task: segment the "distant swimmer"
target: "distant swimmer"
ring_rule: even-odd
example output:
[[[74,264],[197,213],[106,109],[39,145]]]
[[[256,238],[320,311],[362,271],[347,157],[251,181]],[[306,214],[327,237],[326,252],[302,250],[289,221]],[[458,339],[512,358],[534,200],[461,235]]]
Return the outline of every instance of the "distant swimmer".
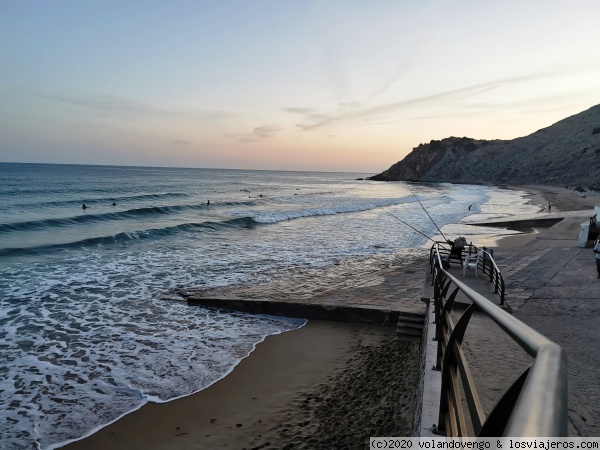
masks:
[[[473,205],[469,205],[468,210],[472,210],[471,209]]]
[[[113,201],[112,206],[116,206],[116,202],[114,202]]]
[[[263,195],[261,194],[258,196],[261,198],[263,198]]]
[[[87,207],[84,202],[81,207],[81,208],[85,210]]]
[[[208,200],[207,203],[207,205],[210,205],[210,200]]]

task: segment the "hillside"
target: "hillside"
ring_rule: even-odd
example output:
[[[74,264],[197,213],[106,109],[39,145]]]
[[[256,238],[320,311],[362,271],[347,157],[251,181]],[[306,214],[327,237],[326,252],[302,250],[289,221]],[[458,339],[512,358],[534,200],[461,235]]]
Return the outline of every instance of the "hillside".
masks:
[[[549,127],[541,129],[528,136],[510,140],[478,140],[465,137],[451,137],[419,145],[401,161],[395,164],[385,171],[368,179],[383,181],[404,180],[484,184],[515,184],[580,185],[596,189],[600,189],[600,104],[585,111],[562,120]]]

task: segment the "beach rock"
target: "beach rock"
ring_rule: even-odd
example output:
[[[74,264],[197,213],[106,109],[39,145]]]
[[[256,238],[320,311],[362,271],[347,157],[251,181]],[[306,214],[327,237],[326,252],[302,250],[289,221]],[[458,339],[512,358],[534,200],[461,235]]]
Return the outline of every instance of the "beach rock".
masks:
[[[467,137],[451,137],[419,145],[406,157],[383,172],[367,179],[379,181],[418,181],[486,184],[520,184],[569,185],[580,184],[588,187],[600,185],[600,104],[589,109],[560,121],[553,125],[539,130],[528,136],[510,140],[479,140]]]

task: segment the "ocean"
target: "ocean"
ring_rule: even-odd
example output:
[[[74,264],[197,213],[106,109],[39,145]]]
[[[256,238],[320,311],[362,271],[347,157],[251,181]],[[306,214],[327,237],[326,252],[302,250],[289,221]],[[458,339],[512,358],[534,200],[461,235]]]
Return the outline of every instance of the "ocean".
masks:
[[[227,312],[188,306],[178,294],[179,290],[262,283],[285,278],[302,269],[322,270],[344,261],[386,254],[405,255],[426,247],[429,239],[399,221],[397,217],[429,237],[439,235],[435,225],[418,203],[417,198],[447,237],[512,233],[463,223],[536,212],[521,192],[475,185],[383,183],[356,179],[365,174],[0,163],[0,435],[3,449],[39,448],[50,449],[87,435],[148,402],[165,402],[200,391],[228,374],[264,337],[302,327],[305,320]]]

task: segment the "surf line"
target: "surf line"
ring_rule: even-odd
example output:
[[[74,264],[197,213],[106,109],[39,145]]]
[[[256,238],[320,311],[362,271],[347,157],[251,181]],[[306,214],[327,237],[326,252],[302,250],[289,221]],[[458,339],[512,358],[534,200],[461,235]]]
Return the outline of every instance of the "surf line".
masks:
[[[410,225],[395,215],[383,208],[383,207],[377,205],[375,206],[381,209],[385,212],[398,220],[402,223],[420,234],[435,243],[436,241],[433,240],[433,239],[414,227]]]
[[[445,240],[447,241],[447,239],[435,222],[429,214],[418,198],[411,189],[410,186],[409,187],[407,182],[406,186],[425,212],[437,229],[444,239]]]

